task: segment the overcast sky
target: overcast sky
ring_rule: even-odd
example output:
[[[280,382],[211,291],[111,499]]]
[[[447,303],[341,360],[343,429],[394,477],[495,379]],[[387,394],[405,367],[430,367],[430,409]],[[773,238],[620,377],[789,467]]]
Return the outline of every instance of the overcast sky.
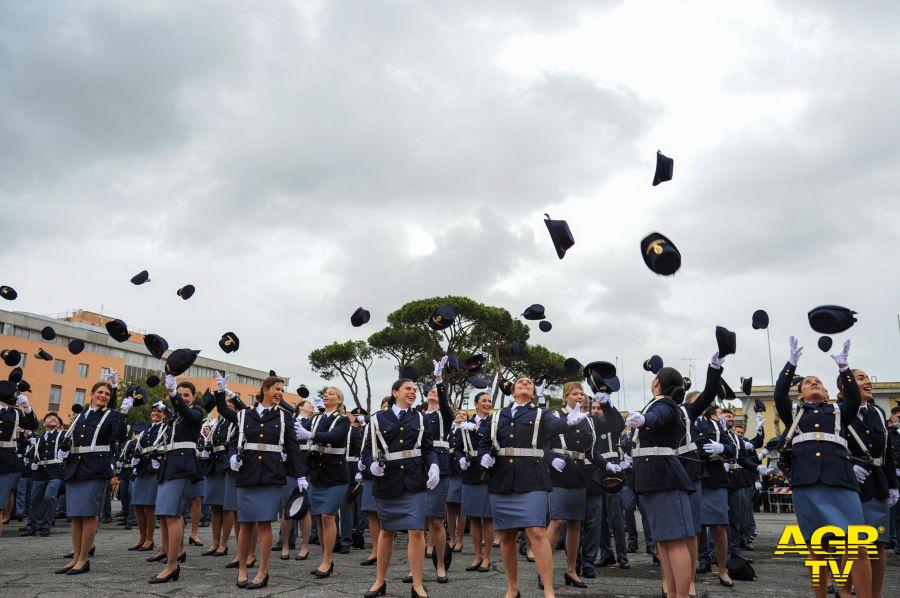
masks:
[[[900,50],[896,33],[900,4],[828,2],[507,2],[8,2],[0,5],[0,180],[5,234],[0,249],[0,283],[15,286],[20,298],[2,307],[45,314],[78,307],[103,312],[216,358],[225,358],[215,343],[229,329],[242,338],[234,361],[320,387],[308,364],[309,351],[335,340],[362,339],[384,326],[386,315],[408,299],[455,293],[520,313],[529,303],[543,303],[554,328],[548,335],[532,327],[532,340],[580,361],[618,359],[625,405],[639,407],[649,392],[649,377],[639,365],[654,352],[687,375],[693,358],[702,378],[718,323],[738,332],[738,353],[726,362],[726,377],[736,389],[740,375],[770,382],[765,332],[751,330],[750,316],[757,307],[769,311],[775,372],[786,359],[788,335],[797,334],[806,348],[798,371],[822,375],[832,389],[836,367],[817,347],[805,313],[817,305],[835,303],[859,310],[859,324],[834,340],[854,339],[850,362],[883,381],[900,379],[897,254],[900,243],[900,118]],[[644,267],[638,241],[656,229],[671,238],[683,253],[683,268],[672,278],[657,277]],[[568,221],[577,243],[560,262],[542,221],[545,212]],[[657,148],[675,159],[675,180],[652,188],[651,183]],[[375,368],[375,396],[385,395],[395,373],[387,361]],[[368,326],[352,329],[348,316],[361,305],[373,312]],[[187,282],[197,285],[196,296],[184,302],[174,292]],[[153,281],[135,288],[128,278],[146,267]]]

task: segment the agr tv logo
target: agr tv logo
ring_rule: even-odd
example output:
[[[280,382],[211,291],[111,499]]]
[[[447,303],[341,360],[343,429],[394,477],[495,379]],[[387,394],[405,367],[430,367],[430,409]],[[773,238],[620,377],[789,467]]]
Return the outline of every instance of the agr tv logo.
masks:
[[[846,584],[853,564],[859,554],[859,548],[863,547],[869,557],[877,556],[877,549],[875,545],[878,535],[878,530],[872,526],[854,525],[849,526],[846,535],[842,528],[834,526],[826,526],[816,529],[807,545],[798,525],[786,525],[774,553],[775,558],[792,554],[809,558],[804,561],[804,565],[810,568],[813,584],[817,586],[825,567],[838,585]],[[842,567],[840,557],[848,556]]]

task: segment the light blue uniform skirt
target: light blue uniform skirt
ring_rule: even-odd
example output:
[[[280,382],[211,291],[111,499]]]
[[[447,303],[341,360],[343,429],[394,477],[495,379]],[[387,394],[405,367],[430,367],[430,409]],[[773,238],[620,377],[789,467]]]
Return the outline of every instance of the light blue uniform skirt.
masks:
[[[453,476],[449,478],[449,485],[446,500],[447,503],[461,503],[462,477],[460,476]]]
[[[722,488],[714,489],[704,485],[702,489],[700,516],[701,525],[705,526],[722,525],[729,525],[728,508],[728,488]]]
[[[131,504],[135,506],[155,506],[157,493],[158,483],[156,471],[148,475],[136,476],[134,483],[134,489],[131,500]]]
[[[101,516],[105,495],[108,485],[108,480],[71,480],[66,483],[66,513],[68,517],[83,516]]]
[[[829,525],[836,526],[846,531],[850,525],[863,525],[865,521],[862,504],[857,492],[849,489],[821,484],[792,488],[792,496],[798,524],[805,540],[809,542],[813,533],[817,528]]]
[[[182,516],[188,489],[191,484],[192,478],[179,478],[165,481],[158,484],[156,500],[156,509],[155,514],[158,516]]]
[[[194,482],[188,485],[187,491],[187,499],[192,500],[199,497],[201,498],[205,496],[205,478]]]
[[[653,539],[659,541],[676,540],[695,536],[693,519],[690,508],[690,500],[687,492],[682,490],[670,490],[643,494],[642,496],[645,502],[649,525]]]
[[[877,543],[889,543],[890,517],[890,512],[887,499],[882,500],[872,499],[861,503],[866,525],[874,527],[878,532]]]
[[[493,519],[493,514],[491,508],[490,497],[488,491],[488,484],[462,484],[461,495],[462,493],[462,502],[461,511],[464,516],[469,517],[485,519]]]
[[[0,474],[0,507],[5,508],[12,490],[16,487],[18,480],[21,475],[21,472],[11,472],[9,473]]]
[[[209,505],[220,506],[224,504],[225,486],[226,473],[222,472],[216,472],[206,476],[205,481],[205,491],[203,499],[204,503]]]
[[[702,506],[702,480],[696,480],[694,486],[694,492],[689,494],[689,500],[694,526],[694,531],[695,535],[700,534],[702,530],[701,516]]]
[[[310,485],[308,491],[310,506],[310,511],[313,516],[324,514],[337,515],[341,508],[345,503],[348,491],[348,484],[341,484],[334,486],[320,486]]]
[[[398,497],[386,498],[375,498],[377,510],[382,529],[389,531],[426,530],[426,514],[427,492],[405,493]]]
[[[270,522],[278,520],[280,516],[280,503],[281,485],[267,485],[259,486],[237,487],[237,520],[242,523],[261,522]]]
[[[489,494],[495,530],[514,529],[532,527],[546,527],[547,523],[548,503],[548,493],[543,490],[517,494]]]
[[[426,517],[444,517],[449,487],[449,478],[443,476],[436,487],[432,490],[427,490]]]
[[[363,482],[363,489],[361,499],[361,511],[366,512],[377,512],[377,507],[373,492],[373,481],[364,479]]]
[[[232,471],[229,470],[225,475],[225,482],[224,495],[223,510],[232,511],[238,511],[238,506],[237,493],[235,477]]]
[[[549,496],[550,504],[550,520],[583,521],[585,517],[586,499],[586,489],[570,489],[554,487]]]

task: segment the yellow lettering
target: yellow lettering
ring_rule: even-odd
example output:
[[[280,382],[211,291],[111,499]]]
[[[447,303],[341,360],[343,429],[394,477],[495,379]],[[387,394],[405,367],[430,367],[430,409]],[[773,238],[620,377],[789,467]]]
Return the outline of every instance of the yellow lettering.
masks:
[[[785,526],[774,553],[777,556],[789,554],[795,554],[799,556],[807,556],[809,552],[805,541],[798,525],[791,524]]]
[[[815,554],[822,556],[838,556],[846,554],[845,532],[842,528],[830,525],[818,528],[813,533],[810,542],[810,550]],[[827,547],[833,547],[833,551],[824,550]]]
[[[841,570],[841,566],[839,562],[834,560],[829,560],[828,563],[829,569],[834,580],[837,585],[844,585],[847,583],[853,563],[853,559],[849,559],[844,563],[843,570]]]
[[[810,568],[812,585],[816,586],[819,584],[821,577],[821,569],[825,566],[825,562],[817,560],[808,560],[804,561],[804,565]]]

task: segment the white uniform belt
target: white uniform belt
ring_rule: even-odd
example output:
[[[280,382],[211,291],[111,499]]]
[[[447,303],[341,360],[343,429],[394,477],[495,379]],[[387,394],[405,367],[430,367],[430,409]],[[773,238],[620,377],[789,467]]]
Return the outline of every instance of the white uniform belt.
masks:
[[[577,460],[583,460],[586,453],[562,449],[553,448],[552,452],[560,455],[567,456],[572,459]]]
[[[692,442],[683,446],[677,447],[676,451],[678,455],[681,455],[697,450],[696,443]]]
[[[226,448],[224,445],[217,445],[213,446],[213,452],[215,453],[220,452],[226,450],[227,446]]]
[[[243,448],[247,450],[262,452],[267,452],[280,453],[283,451],[279,445],[270,444],[252,443],[246,443]]]
[[[17,448],[17,445],[18,446],[16,441],[0,441],[0,448]]]
[[[799,433],[792,440],[792,445],[804,442],[815,441],[822,441],[834,443],[847,448],[847,441],[840,436],[832,433],[815,432]]]
[[[359,457],[347,457],[346,460],[348,462],[357,462],[359,461]]]
[[[646,448],[638,448],[632,449],[632,457],[649,456],[675,456],[676,453],[675,449],[667,447],[648,447]]]
[[[725,463],[725,466],[728,471],[735,471],[741,469],[742,467],[740,464],[736,463]]]
[[[879,467],[883,465],[883,457],[873,458],[873,465]]]
[[[38,461],[38,465],[48,465],[61,464],[63,461],[59,459],[50,459],[46,460]]]
[[[71,454],[99,453],[106,452],[110,451],[110,445],[99,445],[96,446],[72,447]]]
[[[390,452],[384,453],[383,456],[386,461],[395,461],[419,457],[421,457],[422,454],[420,449],[413,449],[404,451]]]
[[[473,450],[469,451],[464,451],[465,456],[470,458],[474,458],[478,456],[478,451],[476,450]]]
[[[606,452],[601,455],[604,459],[608,459],[615,458],[619,457],[619,453],[615,451],[610,451],[612,452]]]
[[[321,454],[325,454],[341,456],[345,456],[346,448],[339,448],[319,446],[316,451]]]
[[[300,444],[299,446],[299,450],[302,451],[310,451],[311,449],[310,445],[306,444]]]
[[[449,442],[445,441],[437,440],[439,441],[433,441],[432,443],[433,447],[438,448],[442,448],[449,449]]]
[[[536,457],[541,458],[545,455],[543,449],[523,448],[518,448],[506,447],[504,448],[500,448],[497,452],[498,456],[513,457]]]
[[[176,442],[166,445],[165,452],[168,452],[178,450],[183,450],[187,449],[192,450],[197,450],[197,442],[185,442]]]

